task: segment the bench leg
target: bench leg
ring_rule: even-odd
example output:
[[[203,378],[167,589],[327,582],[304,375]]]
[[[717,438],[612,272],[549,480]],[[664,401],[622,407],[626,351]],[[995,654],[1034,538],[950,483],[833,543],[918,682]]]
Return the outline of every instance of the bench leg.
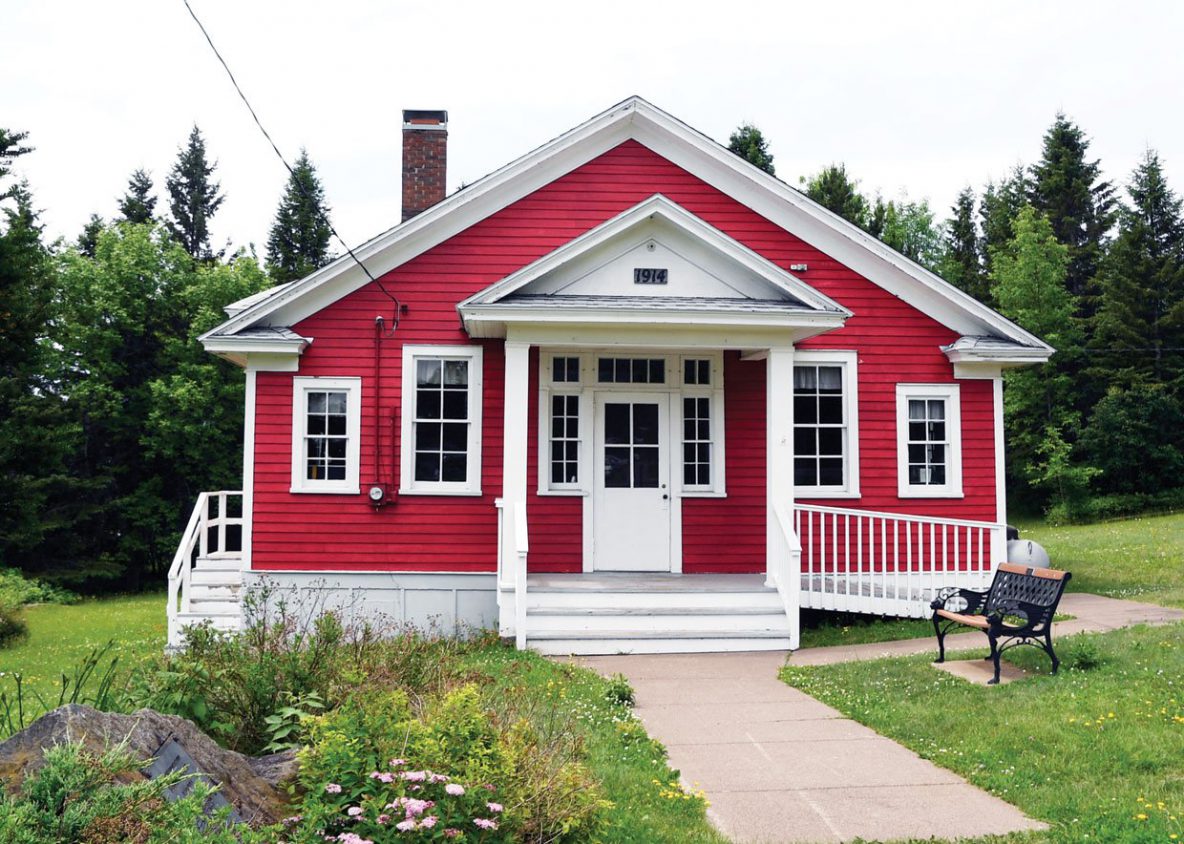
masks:
[[[994,668],[994,675],[992,679],[988,681],[988,685],[994,685],[999,683],[1000,679],[1000,653],[996,636],[989,632],[990,652],[988,659],[992,660]]]
[[[944,641],[945,633],[939,623],[939,618],[935,613],[933,617],[933,622],[938,642],[939,650],[939,654],[936,663],[944,663]]]
[[[1055,675],[1058,671],[1060,662],[1054,651],[1051,638],[1051,629],[1045,633],[1045,649],[1050,657],[1052,665],[1051,673]]]

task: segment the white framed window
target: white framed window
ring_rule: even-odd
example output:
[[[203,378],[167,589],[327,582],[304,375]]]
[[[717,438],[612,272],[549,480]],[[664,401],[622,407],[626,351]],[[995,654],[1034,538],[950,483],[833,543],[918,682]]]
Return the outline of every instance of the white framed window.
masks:
[[[356,494],[360,493],[359,482],[361,408],[361,378],[293,377],[293,431],[291,492],[296,493],[319,493]]]
[[[539,429],[538,490],[540,494],[567,495],[581,495],[585,493],[584,452],[590,433],[590,403],[583,394],[584,358],[578,354],[559,352],[551,353],[545,352],[540,355],[539,382]]]
[[[723,412],[722,356],[716,353],[700,355],[686,355],[679,360],[678,377],[680,393],[676,398],[681,430],[681,487],[684,495],[690,497],[698,495],[722,495],[724,491],[723,468],[725,464],[724,459],[722,430]]]
[[[794,484],[801,498],[859,498],[858,357],[855,351],[797,350],[794,356],[793,396],[794,400]]]
[[[960,389],[958,384],[898,384],[896,390],[897,448],[898,458],[898,495],[903,498],[955,498],[963,496],[962,482]]]
[[[403,349],[402,386],[402,415],[400,453],[400,494],[480,495],[483,354],[480,346],[406,345]]]

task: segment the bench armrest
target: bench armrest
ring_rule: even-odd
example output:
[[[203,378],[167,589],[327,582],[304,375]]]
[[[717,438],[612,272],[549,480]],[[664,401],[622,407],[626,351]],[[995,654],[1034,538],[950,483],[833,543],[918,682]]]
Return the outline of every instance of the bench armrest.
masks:
[[[930,605],[932,610],[947,609],[946,603],[953,599],[959,599],[965,602],[965,607],[953,607],[949,609],[969,615],[980,614],[985,606],[989,592],[989,590],[975,590],[953,587],[945,587],[940,590]]]

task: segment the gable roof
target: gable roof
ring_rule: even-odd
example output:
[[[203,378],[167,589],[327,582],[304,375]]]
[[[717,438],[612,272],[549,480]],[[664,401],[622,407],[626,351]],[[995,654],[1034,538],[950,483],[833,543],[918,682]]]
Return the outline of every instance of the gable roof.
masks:
[[[353,251],[376,278],[629,139],[635,140],[728,195],[961,335],[998,337],[1037,351],[1044,359],[1054,351],[1043,341],[850,223],[640,97],[631,97],[452,195],[426,211],[368,241]],[[292,325],[370,282],[368,276],[347,254],[305,278],[247,306],[201,338],[202,342],[231,335],[255,325]]]

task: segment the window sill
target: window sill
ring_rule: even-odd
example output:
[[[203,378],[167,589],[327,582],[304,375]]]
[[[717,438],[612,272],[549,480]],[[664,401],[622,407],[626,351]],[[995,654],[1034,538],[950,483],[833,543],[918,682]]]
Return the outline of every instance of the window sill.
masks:
[[[356,486],[348,488],[331,488],[309,487],[299,487],[294,486],[290,487],[290,494],[313,494],[344,495],[359,495],[361,492],[360,487]]]
[[[543,497],[586,497],[591,494],[588,491],[579,489],[552,489],[538,488],[537,495]]]
[[[821,489],[806,487],[794,487],[794,496],[795,500],[802,499],[812,500],[835,499],[858,499],[862,497],[861,493],[858,489],[854,490],[843,490]]]
[[[947,489],[941,488],[932,490],[928,490],[911,488],[900,488],[898,491],[898,497],[904,499],[960,499],[965,497],[962,489]]]
[[[726,491],[702,490],[684,490],[677,494],[679,498],[686,499],[692,498],[715,499],[722,499],[727,497]]]
[[[459,497],[479,497],[483,495],[482,491],[479,489],[474,490],[461,488],[455,489],[433,489],[411,488],[400,488],[397,493],[401,496],[436,496]]]

